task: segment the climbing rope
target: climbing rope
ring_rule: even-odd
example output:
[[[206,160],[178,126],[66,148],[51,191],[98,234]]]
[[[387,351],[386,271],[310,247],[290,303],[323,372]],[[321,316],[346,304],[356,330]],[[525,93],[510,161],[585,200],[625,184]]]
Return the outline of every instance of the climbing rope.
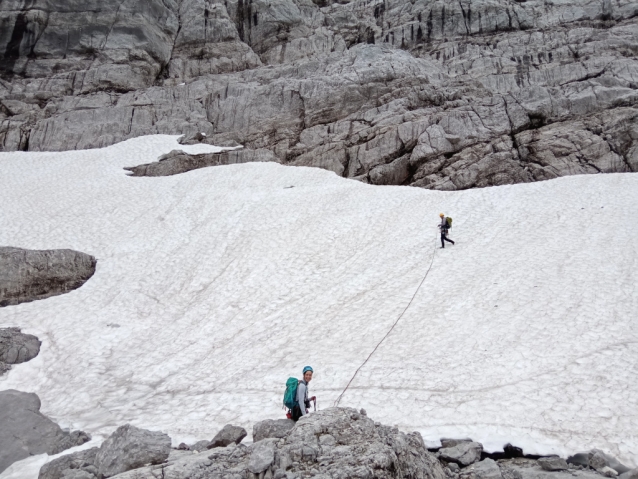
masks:
[[[432,254],[432,255],[430,264],[424,276],[415,291],[412,297],[407,305],[398,317],[394,323],[382,339],[378,343],[362,364],[358,368],[342,392],[334,403],[335,408],[339,403],[358,373],[369,360],[379,347],[390,334],[409,308],[431,270],[436,252],[436,245]]]

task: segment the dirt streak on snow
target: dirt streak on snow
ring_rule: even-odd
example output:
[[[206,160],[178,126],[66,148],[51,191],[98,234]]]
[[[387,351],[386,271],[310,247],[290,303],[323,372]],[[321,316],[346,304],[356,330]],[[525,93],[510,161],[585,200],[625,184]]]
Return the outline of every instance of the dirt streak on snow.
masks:
[[[376,420],[421,432],[428,442],[443,436],[470,436],[497,450],[509,441],[531,453],[570,453],[597,447],[634,466],[638,464],[638,174],[568,177],[546,182],[455,192],[437,192],[405,187],[375,187],[340,178],[327,171],[270,164],[248,164],[208,168],[166,178],[130,178],[122,168],[155,161],[158,155],[179,147],[191,151],[212,151],[210,146],[180,147],[173,135],[137,138],[105,149],[56,153],[0,153],[0,244],[33,249],[72,248],[98,258],[97,272],[83,287],[65,295],[0,309],[0,326],[18,326],[44,340],[38,358],[11,370],[0,386],[38,393],[45,413],[69,427],[104,435],[125,422],[169,433],[175,441],[211,438],[226,422],[249,427],[260,419],[284,417],[280,404],[285,379],[310,363],[316,372],[311,388],[323,409],[332,404],[356,370],[403,310],[435,253],[433,268],[408,312],[354,381],[340,405],[362,407]],[[453,216],[455,246],[439,250],[436,227],[439,211]]]

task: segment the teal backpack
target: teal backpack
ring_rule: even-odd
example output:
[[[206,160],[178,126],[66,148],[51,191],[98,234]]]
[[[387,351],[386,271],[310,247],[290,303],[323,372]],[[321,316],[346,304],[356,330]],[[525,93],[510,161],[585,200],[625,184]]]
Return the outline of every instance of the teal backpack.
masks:
[[[289,377],[286,383],[286,389],[284,395],[283,403],[285,407],[291,410],[298,404],[297,399],[297,391],[299,380],[293,377]]]

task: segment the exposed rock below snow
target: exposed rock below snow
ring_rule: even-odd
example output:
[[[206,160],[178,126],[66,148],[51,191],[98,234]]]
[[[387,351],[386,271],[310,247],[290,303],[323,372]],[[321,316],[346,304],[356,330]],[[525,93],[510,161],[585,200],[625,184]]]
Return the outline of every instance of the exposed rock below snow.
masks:
[[[472,439],[468,438],[461,439],[447,438],[441,438],[440,440],[442,449],[443,448],[451,448],[456,446],[462,443],[469,443],[473,442]]]
[[[557,456],[550,456],[548,457],[543,457],[538,459],[538,462],[542,469],[548,471],[558,471],[567,470],[569,466],[565,460],[565,459],[561,458]]]
[[[65,249],[61,250],[31,250],[9,247],[0,247],[0,307],[32,301],[66,293],[80,287],[95,273],[96,259],[89,255],[79,252]]]
[[[267,438],[284,438],[295,425],[295,422],[290,419],[279,419],[277,420],[266,420],[256,423],[253,427],[253,442],[257,442]]]
[[[32,335],[21,333],[20,328],[0,328],[0,376],[12,366],[9,365],[22,363],[30,360],[37,356],[40,350],[41,343],[38,338]]]
[[[477,442],[460,442],[456,446],[439,449],[438,454],[439,458],[447,462],[453,462],[458,464],[463,467],[470,465],[480,460],[483,449],[482,445]]]
[[[605,467],[609,466],[609,462],[603,452],[598,450],[594,450],[590,452],[588,462],[589,467],[594,469],[599,470]]]
[[[635,469],[625,472],[619,475],[619,479],[638,479],[638,468],[635,468]]]
[[[225,447],[231,444],[239,444],[247,436],[247,432],[243,427],[234,426],[229,424],[224,426],[216,435],[212,440],[207,448]]]
[[[258,162],[279,161],[274,156],[270,150],[265,149],[253,150],[242,149],[215,153],[194,155],[190,155],[180,150],[175,150],[159,158],[157,162],[125,168],[131,172],[130,176],[169,176],[205,167],[251,162]]]
[[[63,2],[18,1],[0,3],[0,51],[5,52],[0,83],[0,149],[44,151],[101,147],[135,136],[156,133],[206,135],[205,141],[220,145],[232,141],[263,153],[207,163],[276,160],[286,164],[325,168],[343,176],[377,184],[404,184],[446,190],[535,181],[567,175],[638,171],[638,4],[631,0],[587,0],[504,2],[485,0],[451,3],[438,0],[365,2],[323,0],[225,1],[220,0]],[[202,162],[184,159],[148,174],[176,174]]]
[[[198,451],[198,452],[203,451],[209,448],[211,441],[206,440],[202,440],[195,443],[190,446],[187,446],[183,449],[187,450]],[[179,448],[182,449],[182,447]]]
[[[98,447],[62,456],[43,465],[39,473],[38,479],[66,479],[72,473],[84,473],[90,479],[97,476],[97,469],[94,465]]]
[[[100,476],[109,477],[150,464],[160,464],[168,458],[171,451],[171,440],[169,436],[160,432],[144,430],[127,424],[118,428],[102,445],[96,455],[94,462]]]
[[[275,443],[278,439],[266,439],[268,440],[263,440],[253,446],[248,465],[248,471],[254,474],[259,474],[265,471],[273,464],[275,457]]]
[[[286,477],[333,477],[346,478],[369,477],[372,470],[375,478],[382,479],[398,478],[445,479],[445,474],[439,462],[426,448],[419,433],[406,434],[379,424],[350,408],[332,408],[301,418],[285,438],[269,438],[248,446],[232,444],[225,448],[214,448],[210,454],[187,454],[161,465],[141,468],[115,476],[119,479],[155,479],[159,477],[174,479],[204,479],[212,477],[264,477],[282,479]],[[39,479],[59,479],[53,476],[45,477]]]
[[[32,393],[26,393],[14,390],[0,391],[0,473],[13,463],[33,455],[46,453],[51,455],[59,453],[69,448],[83,444],[91,438],[82,431],[65,432],[55,423],[39,412],[41,404],[37,395]]]
[[[499,460],[498,464],[500,468],[503,479],[563,479],[567,478],[572,479],[601,479],[605,476],[595,471],[590,469],[579,470],[575,468],[568,471],[546,471],[539,465],[538,461],[524,458]]]
[[[461,471],[461,479],[502,479],[502,475],[499,467],[494,460],[487,458],[466,468]]]
[[[614,469],[608,466],[604,466],[604,467],[597,469],[598,472],[606,477],[614,478],[614,477],[618,476],[618,472]]]

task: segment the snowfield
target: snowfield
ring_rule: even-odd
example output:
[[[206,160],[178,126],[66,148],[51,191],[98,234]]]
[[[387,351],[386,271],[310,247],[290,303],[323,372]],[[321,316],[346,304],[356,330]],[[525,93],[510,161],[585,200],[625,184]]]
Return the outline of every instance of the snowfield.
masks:
[[[33,249],[71,248],[97,257],[97,273],[81,288],[64,295],[0,309],[0,327],[17,326],[43,340],[40,356],[0,378],[0,387],[38,393],[44,412],[62,425],[103,437],[124,423],[167,432],[175,444],[210,438],[227,422],[249,428],[259,420],[285,417],[280,405],[286,380],[310,363],[316,370],[310,389],[320,408],[331,407],[354,373],[403,311],[434,257],[431,270],[408,311],[353,381],[339,405],[365,408],[373,420],[419,432],[433,445],[442,437],[471,437],[496,451],[509,441],[530,453],[564,455],[597,447],[632,466],[638,466],[638,174],[617,174],[567,177],[545,182],[454,192],[438,192],[406,187],[378,187],[340,178],[329,171],[264,163],[206,168],[171,177],[130,178],[122,168],[155,161],[159,155],[178,148],[191,152],[215,151],[212,146],[178,146],[175,135],[137,138],[104,149],[55,153],[0,153],[0,245]],[[451,236],[458,244],[441,249],[436,226],[441,211],[455,218]],[[19,463],[3,474],[18,474]]]

